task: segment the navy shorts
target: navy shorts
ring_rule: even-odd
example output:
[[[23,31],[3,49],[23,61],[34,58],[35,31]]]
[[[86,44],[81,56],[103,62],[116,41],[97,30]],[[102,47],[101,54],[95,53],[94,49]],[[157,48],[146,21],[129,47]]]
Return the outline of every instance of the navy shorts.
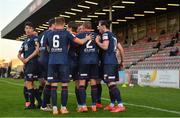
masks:
[[[69,81],[69,65],[63,64],[49,64],[48,67],[48,78],[47,78],[49,83],[58,83],[56,82],[68,83]]]
[[[84,80],[85,78],[85,80],[94,79],[98,79],[99,77],[98,65],[96,64],[81,64],[79,67],[79,78],[80,80]]]
[[[34,62],[35,63],[32,62],[30,63],[25,64],[24,69],[24,77],[25,81],[36,81],[38,78],[38,63]]]
[[[119,81],[119,71],[123,69],[119,68],[120,67],[119,63],[117,66],[117,70],[116,73],[117,71],[116,76],[116,81]]]
[[[39,78],[43,78],[43,79],[47,80],[48,67],[48,63],[43,62],[39,62],[38,65],[39,75],[38,73],[39,77]]]
[[[103,80],[104,76],[103,65],[101,64],[98,66],[99,70],[99,80]]]
[[[112,82],[116,82],[117,81],[118,71],[118,65],[106,64],[105,64],[103,68],[104,74],[104,82],[107,83]]]
[[[76,81],[74,80],[78,80],[78,76],[79,78],[78,74],[79,70],[78,72],[78,62],[77,61],[70,58],[69,59],[69,69],[70,75],[69,76],[72,80]]]
[[[71,79],[75,80],[73,81],[78,80],[78,76],[79,78],[78,74],[79,70],[78,72],[78,64],[70,64],[69,67],[70,71],[70,75],[69,75]]]

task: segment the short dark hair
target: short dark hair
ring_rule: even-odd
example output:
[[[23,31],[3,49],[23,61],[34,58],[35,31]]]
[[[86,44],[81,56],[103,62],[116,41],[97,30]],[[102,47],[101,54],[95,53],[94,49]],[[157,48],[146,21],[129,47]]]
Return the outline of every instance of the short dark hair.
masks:
[[[77,27],[81,26],[83,23],[77,23]]]
[[[48,22],[49,26],[50,28],[54,23],[55,25],[55,19],[53,17],[51,20],[50,18]]]
[[[71,20],[68,24],[68,27],[73,29],[71,30],[74,32],[78,31],[77,30],[78,24],[77,26],[76,22],[72,21]]]
[[[65,18],[63,17],[55,17],[55,24],[60,24],[61,25],[65,23]]]
[[[112,22],[108,20],[100,20],[99,22],[101,25],[102,27],[103,25],[107,27],[105,28],[108,28],[109,30],[110,26],[110,25]]]
[[[24,27],[28,26],[33,28],[34,30],[34,26],[32,22],[29,21],[25,22],[25,23]]]
[[[92,29],[92,25],[91,21],[84,21],[86,22],[82,22],[84,23],[82,24],[85,28],[90,29]]]

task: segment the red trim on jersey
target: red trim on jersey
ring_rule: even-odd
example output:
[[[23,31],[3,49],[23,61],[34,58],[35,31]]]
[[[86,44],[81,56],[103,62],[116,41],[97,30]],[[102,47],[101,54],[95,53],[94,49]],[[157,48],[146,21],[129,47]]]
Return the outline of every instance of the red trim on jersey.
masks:
[[[77,35],[79,33],[73,32],[72,33],[72,34]]]

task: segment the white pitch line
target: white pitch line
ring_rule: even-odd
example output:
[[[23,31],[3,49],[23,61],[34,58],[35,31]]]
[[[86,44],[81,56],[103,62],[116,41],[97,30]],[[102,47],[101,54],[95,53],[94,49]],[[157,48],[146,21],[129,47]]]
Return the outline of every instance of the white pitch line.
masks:
[[[171,113],[178,114],[180,115],[180,112],[178,111],[169,110],[156,107],[153,107],[144,105],[140,105],[136,104],[128,103],[123,102],[123,104],[130,106],[141,107],[142,108],[146,108],[159,111],[167,112]],[[102,100],[109,101],[109,99],[105,98],[101,98]]]
[[[19,86],[24,86],[24,85],[19,83],[15,83],[3,80],[4,79],[0,79],[1,82],[4,82],[12,85]]]
[[[156,107],[149,106],[143,105],[134,104],[130,103],[123,103],[126,105],[137,107],[150,109],[164,112],[172,113],[180,115],[180,112],[178,111],[169,110]],[[2,82],[4,82],[12,85],[19,86],[24,86],[22,84],[9,82],[10,81],[5,81],[1,79],[0,80]],[[105,98],[102,97],[101,99],[105,101],[109,101],[109,99]],[[75,97],[75,94],[73,93],[69,93],[70,95],[74,95]],[[89,95],[88,97],[90,97]]]

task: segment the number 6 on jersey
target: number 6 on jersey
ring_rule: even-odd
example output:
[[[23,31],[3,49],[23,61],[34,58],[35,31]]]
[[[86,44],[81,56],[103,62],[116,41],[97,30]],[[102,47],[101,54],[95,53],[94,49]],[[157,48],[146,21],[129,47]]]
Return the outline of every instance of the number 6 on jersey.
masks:
[[[60,39],[59,35],[54,35],[53,38],[53,46],[54,48],[58,48],[60,43],[59,40]]]

